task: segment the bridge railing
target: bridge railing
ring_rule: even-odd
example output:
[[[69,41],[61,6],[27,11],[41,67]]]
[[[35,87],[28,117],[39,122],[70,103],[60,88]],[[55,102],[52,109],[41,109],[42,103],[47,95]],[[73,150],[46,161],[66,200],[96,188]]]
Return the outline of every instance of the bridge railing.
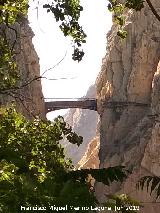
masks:
[[[76,101],[89,100],[95,100],[95,98],[44,98],[45,102],[49,102],[50,100],[50,102],[55,101]]]
[[[97,110],[97,106],[96,99],[86,98],[81,98],[77,100],[71,99],[67,99],[67,101],[64,97],[64,99],[60,98],[58,100],[54,98],[55,99],[51,98],[53,99],[48,99],[51,101],[45,101],[46,114],[47,113],[51,111],[62,109],[73,108],[80,108],[84,109]]]

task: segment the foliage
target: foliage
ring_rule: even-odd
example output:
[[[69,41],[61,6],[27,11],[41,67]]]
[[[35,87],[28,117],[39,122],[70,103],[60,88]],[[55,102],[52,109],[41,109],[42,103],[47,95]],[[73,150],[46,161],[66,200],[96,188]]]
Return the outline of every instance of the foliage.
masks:
[[[156,176],[145,176],[143,177],[139,180],[137,184],[137,188],[143,190],[145,186],[146,189],[147,187],[147,192],[150,191],[150,196],[154,191],[156,195],[156,199],[159,198],[160,194],[160,177]]]
[[[16,83],[19,78],[19,74],[15,60],[7,40],[2,36],[0,36],[0,71],[0,92],[2,92],[15,86]]]
[[[87,169],[74,171],[70,160],[64,160],[64,149],[59,143],[62,137],[72,135],[72,131],[70,127],[67,126],[62,117],[56,118],[54,122],[38,120],[38,118],[31,121],[26,120],[25,118],[17,113],[13,107],[6,109],[1,109],[0,118],[0,186],[0,212],[4,212],[13,213],[20,209],[20,206],[35,206],[35,205],[48,207],[48,212],[51,205],[63,206],[67,204],[73,206],[94,206],[98,204],[98,202],[95,197],[91,188],[87,181],[89,176],[90,175],[98,181],[108,185],[114,181],[122,181],[127,175],[123,167],[118,167],[98,170],[94,169]],[[82,142],[82,138],[78,135],[74,135],[74,143],[78,145]],[[75,211],[70,209],[66,212],[73,212]]]
[[[89,174],[98,181],[108,184],[114,181],[122,181],[126,176],[125,172],[120,167],[97,170],[88,170],[74,171],[70,159],[65,159],[63,147],[58,142],[65,136],[70,142],[79,146],[82,142],[82,138],[72,131],[71,127],[67,126],[62,117],[58,117],[54,122],[47,121],[43,121],[37,118],[32,121],[27,120],[16,112],[14,108],[0,109],[0,199],[0,212],[7,213],[20,211],[21,206],[29,207],[36,206],[47,206],[47,212],[50,212],[50,205],[62,206],[66,204],[74,206],[79,205],[79,206],[94,205],[98,203],[88,182]],[[19,15],[26,13],[26,1],[22,0],[14,1],[10,0],[0,1],[0,22],[4,25],[4,29],[0,34],[0,45],[1,49],[0,60],[0,73],[1,77],[0,86],[1,93],[14,87],[19,77],[18,69],[15,60],[14,46],[16,41],[10,44],[7,37],[7,30],[13,30],[17,36],[17,33],[13,26]],[[78,49],[85,40],[86,36],[78,23],[79,16],[82,9],[79,5],[79,1],[57,1],[57,5],[47,5],[43,6],[54,13],[57,21],[62,21],[60,27],[66,36],[72,36],[75,43],[74,59],[79,61],[82,57],[84,53]],[[66,212],[75,212],[72,208]],[[68,22],[64,21],[68,18]]]
[[[44,6],[47,10],[47,12],[51,12],[54,14],[56,21],[60,23],[59,27],[65,36],[69,36],[73,39],[74,47],[74,52],[72,56],[73,60],[81,61],[84,55],[84,51],[79,48],[83,45],[82,44],[86,42],[85,37],[86,39],[86,35],[84,32],[82,28],[79,24],[80,12],[83,11],[83,7],[80,5],[80,1],[78,0],[56,0],[49,4],[45,4]],[[115,22],[119,25],[119,29],[117,33],[121,38],[126,38],[127,34],[127,32],[123,30],[123,28],[125,21],[124,12],[126,8],[133,9],[137,10],[135,11],[140,11],[143,7],[143,0],[127,0],[123,3],[122,3],[118,0],[109,0],[108,9],[109,11],[113,12]]]
[[[47,12],[52,12],[56,20],[59,24],[59,26],[64,35],[64,36],[68,36],[72,38],[73,45],[74,51],[72,55],[73,60],[80,62],[84,56],[84,52],[82,48],[82,44],[86,42],[86,35],[79,23],[80,14],[83,8],[80,4],[80,0],[53,0],[52,3],[44,3],[43,7],[47,9]],[[123,39],[127,37],[127,32],[123,29],[125,22],[125,17],[124,13],[126,9],[133,9],[139,12],[144,6],[144,0],[127,0],[123,1],[115,0],[109,0],[108,9],[109,11],[113,12],[114,16],[114,21],[118,24],[119,28],[117,34]],[[11,0],[0,1],[0,23],[4,23],[8,26],[14,23],[17,19],[20,14],[24,15],[26,13],[28,5],[27,4],[27,0],[19,0],[15,1]],[[160,18],[151,4],[150,0],[146,0],[152,11],[156,17]]]
[[[72,171],[68,174],[71,175],[74,179],[78,179],[79,181],[83,181],[87,179],[89,175],[97,181],[100,182],[104,183],[104,184],[109,186],[112,182],[117,181],[118,181],[122,182],[127,176],[128,171],[126,170],[125,172],[125,168],[122,166],[116,166],[114,167],[110,167],[106,169],[105,168],[101,169],[86,169],[74,171]],[[99,174],[99,170],[101,174],[100,176]]]
[[[113,12],[114,18],[115,23],[117,23],[119,27],[119,29],[117,33],[117,35],[121,37],[122,39],[126,38],[127,34],[127,32],[123,29],[125,22],[125,10],[128,9],[133,9],[137,11],[139,11],[144,7],[143,2],[144,4],[144,0],[127,0],[123,1],[115,0],[109,0],[108,9],[111,12]]]
[[[25,15],[27,11],[27,0],[1,0],[0,3],[0,23],[12,24],[15,23],[16,20],[18,15],[23,14],[21,15]]]
[[[156,19],[160,21],[160,17],[155,9],[152,4],[150,0],[126,0],[122,1],[116,0],[109,0],[108,9],[111,12],[113,12],[114,18],[115,23],[117,23],[119,27],[119,29],[117,33],[117,35],[121,37],[122,39],[126,38],[127,34],[127,32],[122,28],[124,28],[125,20],[125,10],[128,9],[132,9],[138,12],[139,10],[140,12],[143,7],[144,9],[144,2],[146,1],[152,12],[156,18]]]
[[[86,43],[86,35],[79,23],[80,14],[83,8],[80,4],[80,0],[53,0],[52,3],[44,3],[43,7],[47,9],[47,12],[52,12],[54,15],[57,22],[59,22],[59,26],[64,35],[64,36],[68,36],[72,38],[74,51],[72,55],[73,60],[77,61],[81,61],[84,55],[83,49],[81,48],[83,43]],[[127,0],[123,1],[115,0],[109,0],[108,9],[109,11],[113,12],[114,16],[114,21],[118,24],[119,28],[117,33],[122,39],[126,38],[127,32],[123,29],[125,22],[125,17],[124,13],[126,9],[133,9],[139,12],[144,6],[144,0]],[[27,0],[15,0],[17,1],[9,0],[0,1],[0,22],[8,26],[16,21],[19,15],[22,14],[22,15],[26,14],[28,5],[27,4]],[[152,11],[156,17],[160,18],[153,7],[153,6],[149,0],[147,0],[148,5],[150,6]],[[6,62],[11,63],[12,60],[6,60]],[[7,84],[11,80],[7,78]],[[9,47],[7,43],[4,45]],[[0,61],[1,65],[3,62]]]
[[[59,26],[65,37],[66,36],[70,36],[73,40],[74,52],[72,56],[73,60],[81,61],[83,56],[84,56],[84,52],[79,48],[83,45],[81,44],[86,42],[85,37],[86,39],[86,35],[84,32],[82,28],[79,24],[80,13],[83,9],[84,8],[80,5],[80,1],[78,0],[56,0],[51,3],[53,4],[45,4],[43,7],[47,9],[47,12],[52,12],[54,15],[57,22],[61,22]]]
[[[69,36],[73,39],[73,43],[74,51],[72,55],[73,60],[80,61],[81,61],[84,55],[84,53],[82,49],[79,48],[83,45],[82,44],[86,42],[86,35],[83,30],[81,26],[79,24],[80,12],[83,11],[83,7],[80,4],[80,0],[55,0],[50,4],[44,4],[44,8],[46,8],[47,12],[51,12],[54,14],[56,21],[60,23],[59,27],[65,36]],[[109,2],[108,6],[108,10],[113,13],[115,23],[117,24],[118,28],[117,35],[121,37],[122,39],[126,38],[127,34],[128,33],[124,30],[125,22],[125,13],[126,9],[132,9],[138,12],[139,11],[144,7],[144,4],[145,0],[126,0],[122,1],[118,0],[108,0]],[[146,1],[155,17],[160,21],[160,17],[157,13],[152,4],[150,0],[146,0]]]
[[[111,207],[112,210],[116,210],[116,212],[126,213],[128,212],[133,213],[137,213],[139,211],[140,203],[130,198],[128,195],[124,194],[116,195],[117,194],[113,195],[106,195],[107,199],[108,197],[107,203],[106,201],[104,205],[107,207]]]
[[[1,28],[0,35],[0,91],[2,94],[5,90],[13,88],[19,78],[19,73],[18,68],[15,61],[15,53],[14,49],[15,43],[17,41],[13,41],[12,44],[8,40],[7,32],[10,30],[14,31],[14,33],[17,33],[15,29],[11,26],[16,20],[18,16],[18,15],[22,14],[25,15],[27,11],[26,5],[27,1],[25,0],[19,0],[15,1],[11,0],[2,0],[4,1],[0,1],[0,23],[3,28]]]
[[[0,109],[0,201],[0,212],[7,213],[16,213],[20,210],[20,206],[30,207],[35,206],[47,206],[46,212],[50,212],[50,206],[54,205],[59,206],[69,205],[70,206],[96,206],[99,204],[94,195],[94,192],[89,182],[90,176],[99,182],[109,185],[115,181],[123,181],[127,174],[123,167],[117,167],[95,170],[97,169],[74,170],[70,159],[65,159],[64,150],[59,141],[65,136],[70,142],[79,146],[82,142],[82,137],[78,136],[64,121],[62,117],[58,117],[54,122],[47,121],[43,121],[37,118],[32,121],[27,120],[16,112],[14,108]],[[0,24],[3,24],[5,30],[0,33],[0,93],[13,88],[19,78],[19,72],[15,61],[14,42],[12,45],[8,42],[7,37],[6,30],[12,30],[16,32],[13,26],[19,15],[26,13],[27,5],[27,0],[5,0],[0,2]],[[80,49],[83,43],[85,43],[86,36],[79,23],[80,13],[83,9],[78,0],[54,0],[52,4],[44,4],[44,8],[53,13],[56,19],[60,24],[59,26],[65,36],[70,36],[73,40],[74,51],[73,55],[73,59],[79,61],[83,58],[84,52]],[[143,7],[143,1],[129,0],[124,4],[120,4],[115,0],[110,0],[109,8],[115,15],[116,22],[122,27],[125,21],[122,15],[125,8],[132,8],[138,11]],[[108,198],[124,206],[123,213],[127,204],[133,204],[129,197],[119,196],[114,196]],[[125,39],[126,35],[121,27],[118,34]],[[76,211],[72,208],[65,211],[71,213]],[[156,188],[153,186],[152,191]],[[154,182],[154,186],[158,182]]]

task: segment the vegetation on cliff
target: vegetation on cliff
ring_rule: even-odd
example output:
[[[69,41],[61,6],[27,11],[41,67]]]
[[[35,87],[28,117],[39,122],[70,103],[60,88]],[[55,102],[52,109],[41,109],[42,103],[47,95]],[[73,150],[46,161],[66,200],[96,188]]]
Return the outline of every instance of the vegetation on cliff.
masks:
[[[0,137],[1,141],[0,148],[0,211],[4,213],[9,212],[13,213],[19,211],[21,207],[28,208],[35,205],[43,207],[49,212],[53,206],[64,206],[68,203],[71,207],[76,206],[82,207],[85,206],[91,206],[95,207],[99,204],[94,195],[94,192],[90,184],[89,177],[91,176],[98,181],[108,185],[114,181],[122,181],[126,174],[122,167],[116,167],[112,168],[95,170],[91,169],[86,170],[74,171],[70,160],[65,160],[63,149],[58,142],[65,136],[72,143],[79,145],[82,141],[81,137],[76,135],[66,124],[61,117],[57,118],[53,123],[48,121],[43,121],[36,117],[32,122],[27,120],[16,112],[14,108],[9,108],[5,109],[1,109],[0,116]],[[73,59],[80,61],[84,55],[83,50],[79,49],[85,41],[86,36],[78,22],[82,8],[79,4],[79,0],[75,1],[71,0],[67,1],[56,1],[52,4],[45,4],[44,7],[49,11],[53,12],[57,21],[61,22],[60,27],[65,36],[69,36],[73,37],[74,47]],[[16,83],[19,78],[19,72],[15,61],[14,42],[12,45],[8,42],[5,31],[0,31],[0,45],[1,49],[0,56],[0,76],[1,74],[0,89],[0,93],[7,93],[11,90],[16,88]],[[12,26],[21,14],[25,15],[27,8],[27,2],[23,0],[11,1],[0,1],[0,25],[13,30]],[[138,10],[142,8],[143,1],[128,0],[124,7]],[[110,2],[110,10],[118,7],[115,0]],[[120,26],[124,25],[122,19],[117,16]],[[121,202],[120,198],[114,197],[110,198]],[[70,208],[67,212],[74,212],[74,208]],[[126,205],[128,201],[126,197],[123,205]]]
[[[95,207],[99,204],[94,195],[94,192],[89,181],[89,176],[90,176],[98,181],[108,185],[114,181],[122,181],[127,176],[122,167],[117,167],[105,169],[95,169],[73,170],[73,168],[70,160],[66,160],[64,155],[63,148],[59,143],[59,142],[65,135],[70,142],[79,145],[82,141],[82,137],[78,136],[72,132],[71,128],[67,126],[62,117],[58,117],[54,122],[38,120],[38,118],[31,121],[26,120],[25,118],[17,113],[14,108],[10,108],[6,109],[1,109],[0,116],[0,186],[0,212],[11,212],[13,213],[31,207],[44,207],[48,213],[52,210],[53,205],[61,207],[67,205],[68,205],[68,212],[75,212],[71,207],[82,207],[89,206]]]
[[[58,1],[54,0],[51,4],[44,4],[44,8],[47,8],[47,12],[51,12],[54,14],[56,21],[61,24],[59,26],[64,35],[64,36],[68,36],[72,38],[74,51],[72,55],[73,60],[81,61],[84,55],[84,52],[82,48],[83,43],[86,43],[86,38],[87,36],[83,30],[79,23],[80,14],[83,9],[83,8],[80,4],[80,0],[62,0]],[[160,17],[152,4],[150,0],[127,0],[123,1],[115,0],[109,0],[108,9],[109,11],[113,12],[114,20],[118,25],[119,26],[117,32],[118,35],[122,38],[126,38],[127,34],[127,33],[123,28],[123,27],[125,23],[125,17],[124,13],[126,9],[133,9],[137,11],[139,11],[144,7],[144,3],[147,2],[147,3],[151,9],[156,18],[160,21]]]
[[[59,207],[69,205],[69,209],[65,212],[74,212],[73,206],[83,207],[88,206],[95,207],[98,203],[94,195],[94,192],[90,184],[89,177],[90,176],[105,184],[109,184],[114,181],[122,181],[126,174],[122,167],[118,167],[98,170],[94,169],[79,170],[77,171],[74,170],[70,160],[66,160],[64,155],[63,148],[58,142],[65,136],[71,143],[80,145],[83,138],[72,132],[71,128],[64,121],[62,117],[59,117],[53,122],[41,120],[36,116],[31,122],[16,112],[14,106],[7,108],[1,108],[0,113],[0,200],[0,212],[6,213],[13,212],[19,212],[22,210],[34,210],[39,207],[48,212],[54,209],[54,205]],[[3,28],[0,32],[1,46],[1,56],[0,60],[1,68],[1,77],[0,92],[7,95],[19,88],[16,84],[20,77],[20,72],[15,60],[15,42],[11,44],[7,36],[7,30],[10,29],[16,31],[12,26],[19,21],[19,18],[26,14],[27,8],[27,1],[6,1],[0,2],[0,23]],[[72,14],[73,18],[75,13]]]

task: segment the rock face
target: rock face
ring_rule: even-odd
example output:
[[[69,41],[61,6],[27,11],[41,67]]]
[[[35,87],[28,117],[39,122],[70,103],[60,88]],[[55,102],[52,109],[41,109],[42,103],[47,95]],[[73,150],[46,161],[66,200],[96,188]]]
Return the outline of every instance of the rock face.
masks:
[[[8,93],[0,96],[0,100],[2,105],[9,105],[10,102],[15,101],[17,109],[20,112],[26,117],[30,119],[37,115],[45,119],[45,112],[44,103],[40,78],[40,72],[39,59],[32,43],[32,39],[34,35],[30,27],[29,26],[28,21],[25,17],[21,17],[19,21],[12,26],[12,29],[6,29],[6,34],[8,39],[11,44],[15,43],[16,59],[19,71],[20,71],[20,79],[17,85],[21,89],[12,90]]]
[[[77,168],[80,169],[87,169],[91,168],[95,169],[99,168],[99,160],[98,156],[99,146],[99,137],[96,137],[94,138],[90,141],[84,154],[81,159],[78,163]]]
[[[94,111],[90,110],[78,109],[70,109],[68,113],[64,116],[65,120],[68,124],[72,126],[73,131],[82,136],[83,138],[83,143],[78,147],[75,145],[68,143],[66,140],[62,142],[65,147],[66,152],[67,156],[71,158],[73,161],[74,165],[76,165],[80,159],[81,159],[85,152],[87,148],[88,144],[96,135],[96,131],[98,119],[98,113]],[[88,91],[85,97],[83,98],[95,98],[96,91],[95,90],[95,86],[91,86]]]
[[[160,24],[151,11],[147,4],[140,12],[134,12],[130,9],[126,14],[126,20],[125,29],[128,33],[127,39],[122,40],[116,35],[118,26],[114,25],[107,36],[108,42],[107,49],[107,53],[103,61],[102,67],[96,82],[97,88],[98,110],[100,117],[100,150],[99,154],[100,162],[100,168],[104,167],[120,165],[124,165],[128,168],[133,168],[133,172],[123,184],[114,184],[108,188],[100,184],[96,184],[96,193],[99,200],[105,200],[104,194],[107,192],[115,193],[116,192],[126,193],[132,197],[143,202],[144,208],[140,209],[139,213],[159,213],[160,203],[154,203],[155,197],[150,195],[145,191],[137,191],[135,185],[138,179],[145,175],[160,175],[160,100],[159,96],[160,90],[160,70],[158,66],[160,58]],[[152,3],[158,12],[160,11],[160,0],[153,0]],[[108,101],[113,102],[107,106]]]

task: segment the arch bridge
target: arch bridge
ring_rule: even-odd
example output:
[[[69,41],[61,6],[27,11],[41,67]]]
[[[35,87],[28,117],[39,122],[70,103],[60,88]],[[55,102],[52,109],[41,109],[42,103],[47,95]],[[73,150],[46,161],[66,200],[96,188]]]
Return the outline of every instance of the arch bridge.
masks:
[[[97,100],[93,98],[78,98],[77,101],[74,97],[74,99],[68,98],[45,98],[45,112],[46,114],[52,111],[58,110],[62,109],[75,108],[87,109],[97,111]]]
[[[91,98],[77,98],[79,99],[71,98],[45,98],[45,112],[46,114],[52,111],[58,110],[62,109],[75,108],[87,109],[97,111],[97,99]],[[146,103],[136,102],[129,102],[131,101],[126,102],[116,101],[105,101],[101,103],[104,108],[125,108],[130,106],[141,107],[150,107],[150,104]],[[56,101],[53,101],[54,100]]]

